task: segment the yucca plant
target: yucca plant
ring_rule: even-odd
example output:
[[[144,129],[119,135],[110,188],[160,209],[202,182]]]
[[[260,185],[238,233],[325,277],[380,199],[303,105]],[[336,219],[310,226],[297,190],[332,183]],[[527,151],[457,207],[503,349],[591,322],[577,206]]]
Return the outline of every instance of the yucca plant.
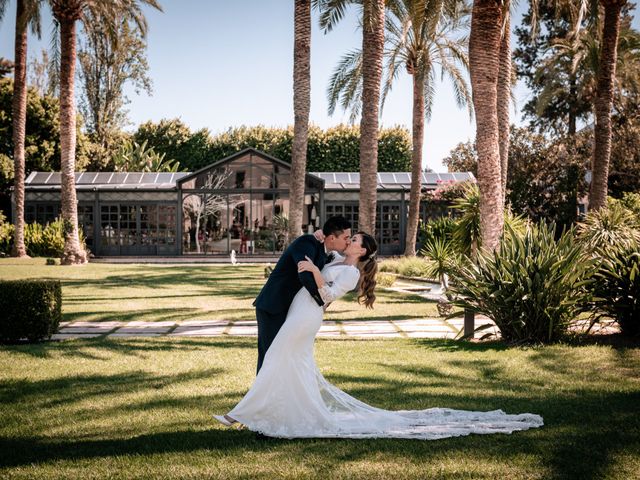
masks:
[[[587,251],[592,252],[599,249],[623,245],[630,246],[631,244],[640,242],[640,230],[637,229],[638,221],[635,214],[617,202],[612,202],[606,207],[595,211],[589,212],[584,221],[578,225],[578,238],[581,244],[585,247]]]
[[[615,319],[619,324],[623,334],[631,336],[640,336],[640,244],[634,241],[630,241],[598,250],[601,261],[598,271],[595,275],[595,280],[591,286],[595,299],[596,312],[601,316],[605,316]]]
[[[452,266],[456,261],[458,256],[455,251],[451,242],[443,238],[436,237],[430,240],[422,249],[421,254],[430,261],[427,265],[425,272],[428,277],[438,279],[440,283],[442,293],[444,294],[448,288],[448,278],[449,272]]]
[[[595,260],[583,258],[581,246],[575,243],[573,230],[566,232],[556,242],[554,225],[549,225],[529,226],[524,234],[520,234],[507,225],[499,247],[495,252],[480,251],[475,263],[467,262],[454,265],[450,272],[451,282],[450,292],[453,305],[485,315],[494,320],[504,340],[517,343],[546,343],[556,341],[566,332],[569,325],[579,314],[589,309],[591,295],[588,288],[594,269]]]
[[[475,257],[476,253],[481,246],[480,219],[479,199],[480,195],[478,184],[471,182],[466,182],[463,187],[463,192],[462,196],[454,200],[450,208],[456,211],[458,217],[452,231],[452,237],[454,244],[459,252],[471,258]],[[522,216],[514,215],[510,209],[505,209],[504,217],[505,225],[505,229],[510,228],[517,233],[523,234],[526,231],[528,223]]]

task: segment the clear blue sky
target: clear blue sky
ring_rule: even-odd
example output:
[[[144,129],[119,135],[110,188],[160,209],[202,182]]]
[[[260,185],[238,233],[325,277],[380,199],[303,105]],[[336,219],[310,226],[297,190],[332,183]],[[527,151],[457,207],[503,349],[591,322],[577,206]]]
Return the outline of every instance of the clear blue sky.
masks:
[[[129,130],[145,121],[179,117],[194,130],[207,127],[214,134],[233,126],[248,125],[286,126],[293,123],[292,90],[293,24],[293,0],[160,0],[165,13],[147,10],[149,28],[148,45],[149,75],[153,82],[153,95],[149,97],[129,92]],[[317,27],[317,14],[313,14],[311,75],[312,79],[311,122],[323,128],[346,122],[349,117],[340,111],[330,118],[327,113],[326,88],[333,69],[343,53],[361,45],[361,35],[357,29],[358,10],[353,9],[336,29],[325,36]],[[473,138],[475,128],[466,111],[456,108],[450,84],[444,83],[438,86],[432,119],[425,129],[424,164],[437,171],[444,171],[441,161],[456,144]],[[411,125],[411,83],[408,75],[401,75],[387,101],[381,118],[382,126]],[[15,1],[10,3],[0,28],[0,56],[13,60]],[[30,36],[29,53],[31,58],[49,45],[51,17],[48,11],[43,17],[43,39],[39,42]],[[526,102],[527,91],[520,83],[516,88],[517,109]],[[514,24],[518,24],[526,3],[522,2],[516,14]],[[522,124],[518,110],[512,112],[513,123]],[[638,27],[637,17],[633,23]]]

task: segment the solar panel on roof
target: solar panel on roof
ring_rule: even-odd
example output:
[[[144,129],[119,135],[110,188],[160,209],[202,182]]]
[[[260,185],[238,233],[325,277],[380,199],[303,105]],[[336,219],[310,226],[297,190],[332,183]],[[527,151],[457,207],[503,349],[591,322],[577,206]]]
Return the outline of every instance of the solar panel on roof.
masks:
[[[158,177],[158,173],[154,172],[153,173],[149,172],[147,173],[143,173],[141,178],[140,183],[147,184],[151,184],[156,183],[156,178]]]
[[[128,185],[132,185],[140,183],[141,178],[142,180],[143,173],[135,172],[130,172],[123,183]]]
[[[31,182],[32,183],[45,183],[51,174],[51,172],[37,172]]]
[[[378,176],[379,182],[383,184],[394,184],[396,181],[393,173],[389,173],[387,172],[385,173],[379,173]]]
[[[51,172],[45,183],[48,184],[60,184],[61,182],[61,174],[58,172]]]
[[[351,183],[348,173],[334,173],[336,179],[336,183]]]
[[[112,176],[112,172],[99,172],[94,180],[94,184],[104,184],[108,183],[109,178]]]
[[[114,172],[111,177],[108,181],[107,183],[112,185],[115,184],[120,184],[124,183],[125,178],[127,177],[128,173],[124,172]]]

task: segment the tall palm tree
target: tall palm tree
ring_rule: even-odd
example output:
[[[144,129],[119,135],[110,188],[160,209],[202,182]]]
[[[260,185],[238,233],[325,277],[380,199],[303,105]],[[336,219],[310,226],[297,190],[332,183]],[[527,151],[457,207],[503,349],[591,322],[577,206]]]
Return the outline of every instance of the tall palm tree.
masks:
[[[415,255],[415,243],[419,221],[422,171],[422,155],[425,119],[430,119],[437,78],[436,71],[440,66],[441,77],[448,77],[452,82],[458,106],[468,106],[471,116],[471,97],[463,72],[469,66],[465,50],[466,38],[461,34],[465,29],[469,13],[458,2],[438,0],[398,0],[388,3],[387,15],[385,23],[386,69],[382,92],[382,106],[403,66],[412,77],[413,89],[412,135],[413,139],[412,162],[412,180],[410,194],[408,226],[406,232],[405,255]],[[361,50],[354,50],[345,55],[337,66],[331,79],[328,91],[330,112],[334,110],[338,102],[353,115],[361,110],[361,102],[362,78],[360,74],[364,62]]]
[[[30,24],[33,33],[40,37],[40,12],[41,0],[17,0],[15,35],[14,82],[14,89],[12,101],[13,152],[14,162],[15,235],[12,255],[18,257],[27,257],[24,241],[24,201],[25,159],[26,115],[27,105],[27,83],[26,79],[27,63],[27,29]],[[0,0],[0,19],[3,15],[9,0]]]
[[[380,88],[383,68],[385,0],[364,0],[363,5],[363,40],[362,45],[363,59],[362,76],[363,80],[362,99],[362,112],[360,128],[360,192],[358,229],[375,236],[377,191],[378,151],[379,112]]]
[[[589,200],[589,208],[596,211],[606,206],[608,187],[608,174],[611,151],[611,138],[612,134],[611,121],[611,114],[614,92],[614,82],[616,71],[618,39],[620,31],[620,22],[621,10],[626,4],[628,0],[600,0],[600,4],[604,10],[604,21],[599,68],[598,69],[595,105],[595,140],[592,167],[592,177]]]
[[[141,3],[162,10],[156,0],[50,0],[54,18],[58,22],[60,33],[60,132],[61,164],[61,210],[65,231],[65,243],[61,264],[81,264],[87,262],[87,255],[79,240],[77,209],[77,200],[75,186],[76,110],[74,92],[75,69],[77,53],[76,48],[76,22],[83,20],[85,13],[89,12],[92,18],[103,18],[111,33],[115,31],[116,20],[123,15],[136,23],[142,33],[146,34],[146,21],[141,9]]]
[[[476,145],[478,157],[478,182],[480,190],[480,199],[479,204],[481,220],[481,232],[483,248],[491,251],[497,248],[504,224],[502,173],[500,157],[500,140],[497,104],[498,96],[498,81],[500,69],[500,49],[504,19],[504,8],[500,0],[474,0],[469,43],[470,72],[476,121]]]
[[[351,122],[361,113],[360,134],[360,183],[358,229],[374,235],[376,222],[377,182],[380,87],[383,69],[385,6],[385,0],[315,0],[315,5],[320,11],[320,26],[328,33],[343,17],[349,4],[361,6],[360,22],[363,33],[361,60],[358,66],[357,81],[358,108],[351,111]],[[329,107],[330,114],[334,112],[335,105]]]
[[[289,239],[292,240],[301,234],[303,215],[306,167],[310,102],[310,54],[311,32],[311,0],[295,0],[294,15],[294,60],[293,75],[294,133],[292,149],[292,160],[289,223]]]
[[[501,179],[503,203],[505,202],[507,181],[509,146],[510,120],[510,105],[512,86],[512,54],[510,40],[511,35],[510,28],[510,0],[506,0],[503,10],[505,16],[500,45],[500,61],[497,90],[497,104],[499,139],[499,148],[501,171]]]

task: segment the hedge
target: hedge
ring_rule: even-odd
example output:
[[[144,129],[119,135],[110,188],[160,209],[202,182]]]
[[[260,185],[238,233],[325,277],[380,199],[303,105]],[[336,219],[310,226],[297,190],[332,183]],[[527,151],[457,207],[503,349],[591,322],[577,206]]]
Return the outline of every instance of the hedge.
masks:
[[[0,285],[0,310],[3,314],[0,323],[0,342],[7,343],[17,342],[22,339],[26,339],[32,342],[50,338],[58,329],[61,318],[61,283],[57,280],[13,280],[9,281],[1,280]]]

